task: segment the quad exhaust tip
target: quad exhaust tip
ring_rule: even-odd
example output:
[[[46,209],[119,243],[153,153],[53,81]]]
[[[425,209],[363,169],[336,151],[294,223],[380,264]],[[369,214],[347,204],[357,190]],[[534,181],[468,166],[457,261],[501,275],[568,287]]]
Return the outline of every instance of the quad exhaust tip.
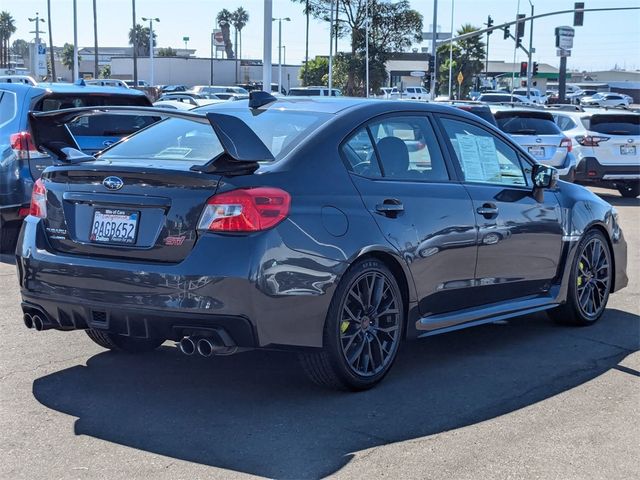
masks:
[[[42,319],[39,315],[33,315],[32,318],[33,327],[34,327],[36,331],[40,331],[44,330],[44,323]]]
[[[185,337],[180,340],[179,344],[179,348],[182,353],[186,355],[193,355],[196,351],[196,344],[192,338],[190,337]]]
[[[30,329],[34,327],[33,318],[29,313],[25,313],[23,316],[23,321],[26,327]]]
[[[200,338],[197,343],[197,350],[199,354],[205,357],[208,357],[212,356],[217,348],[216,344],[209,338]]]

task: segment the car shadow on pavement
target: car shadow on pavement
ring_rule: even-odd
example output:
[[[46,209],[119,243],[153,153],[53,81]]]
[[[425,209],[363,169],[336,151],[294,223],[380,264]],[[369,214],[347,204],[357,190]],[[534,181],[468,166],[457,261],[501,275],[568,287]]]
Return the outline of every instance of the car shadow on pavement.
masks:
[[[624,207],[629,206],[640,206],[640,198],[626,198],[621,196],[615,192],[608,193],[600,192],[596,192],[598,196],[610,204],[614,206],[620,206]]]
[[[381,445],[417,438],[481,422],[533,404],[580,385],[614,368],[634,381],[636,372],[617,365],[628,355],[640,348],[640,316],[610,308],[598,324],[588,328],[558,327],[543,314],[532,315],[501,324],[493,324],[404,344],[392,372],[376,389],[359,393],[334,392],[314,386],[305,379],[293,353],[255,351],[234,356],[209,359],[182,356],[174,347],[164,347],[155,352],[137,356],[105,352],[88,359],[87,365],[78,365],[37,379],[32,386],[35,398],[46,407],[76,417],[75,433],[191,462],[275,478],[319,478],[343,468],[356,452]]]

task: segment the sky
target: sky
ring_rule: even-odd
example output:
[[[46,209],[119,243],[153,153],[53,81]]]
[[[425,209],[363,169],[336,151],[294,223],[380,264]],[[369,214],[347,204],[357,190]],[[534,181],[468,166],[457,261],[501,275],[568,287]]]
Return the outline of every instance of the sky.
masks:
[[[197,56],[208,57],[210,35],[217,12],[223,8],[231,10],[241,6],[247,10],[250,17],[248,25],[243,31],[243,58],[261,59],[263,46],[263,0],[136,0],[137,17],[158,17],[161,22],[154,24],[159,47],[184,47],[183,36],[189,36],[188,48],[195,48]],[[582,70],[601,70],[616,67],[632,70],[640,69],[640,10],[631,11],[585,12],[584,26],[577,27],[571,56],[568,61],[568,68]],[[513,20],[518,10],[522,13],[530,13],[530,0],[438,0],[438,23],[441,31],[450,31],[452,4],[454,4],[453,24],[455,30],[465,23],[481,27],[490,13],[495,24]],[[131,0],[97,0],[99,44],[103,46],[126,46],[132,21]],[[286,47],[286,63],[299,63],[305,59],[305,20],[301,5],[290,0],[273,0],[273,17],[291,17],[291,22],[283,22],[282,42]],[[572,14],[564,14],[536,20],[534,24],[534,61],[558,66],[559,62],[554,44],[554,30],[557,25],[572,25]],[[8,11],[15,18],[17,30],[11,40],[19,38],[32,40],[34,25],[27,20],[38,12],[46,20],[47,0],[0,0],[0,11]],[[73,0],[52,0],[53,43],[57,46],[73,42]],[[93,46],[93,25],[92,0],[78,0],[78,41],[81,46]],[[312,19],[310,23],[310,57],[329,54],[328,24]],[[514,41],[504,40],[500,30],[490,37],[489,59],[512,62],[514,53]],[[573,0],[532,0],[536,14],[573,8]],[[424,30],[428,30],[433,23],[433,0],[410,0],[411,7],[423,14]],[[585,0],[586,8],[640,6],[640,0]],[[277,63],[277,22],[273,34],[273,60]],[[339,50],[348,50],[348,41],[344,38],[339,45]],[[525,60],[523,52],[518,51],[516,61]],[[529,35],[527,26],[525,37],[527,48]],[[47,31],[46,22],[42,28]]]

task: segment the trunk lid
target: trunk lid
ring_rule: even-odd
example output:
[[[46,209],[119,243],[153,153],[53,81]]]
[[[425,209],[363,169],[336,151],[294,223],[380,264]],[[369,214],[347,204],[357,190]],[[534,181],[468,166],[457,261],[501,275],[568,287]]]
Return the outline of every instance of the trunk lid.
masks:
[[[185,258],[194,246],[197,239],[197,222],[207,200],[217,191],[220,176],[209,174],[204,175],[176,166],[172,168],[140,168],[134,165],[128,167],[124,165],[114,168],[76,166],[70,167],[54,167],[45,173],[44,178],[47,191],[47,217],[43,220],[46,234],[53,249],[67,253],[95,257],[112,257],[157,262],[178,262]],[[118,228],[131,230],[129,238],[123,242],[123,235],[108,232]],[[108,188],[106,179],[122,182],[122,186],[116,192]],[[96,235],[101,228],[103,234]]]
[[[599,143],[597,147],[593,147],[595,155],[601,165],[640,165],[640,115],[624,113],[612,113],[608,114],[595,114],[590,118],[588,129],[590,135],[608,138]]]

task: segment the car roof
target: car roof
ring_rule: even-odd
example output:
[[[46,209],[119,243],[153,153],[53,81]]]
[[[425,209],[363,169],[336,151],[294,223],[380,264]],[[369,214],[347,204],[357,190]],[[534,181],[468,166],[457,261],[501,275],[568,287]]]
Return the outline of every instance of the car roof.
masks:
[[[39,83],[35,86],[16,83],[9,83],[7,84],[2,84],[2,88],[9,85],[8,89],[16,91],[26,91],[31,88],[34,93],[48,93],[91,94],[106,94],[132,96],[145,96],[144,92],[133,89],[125,89],[118,87],[91,85],[86,85],[82,86],[69,83]]]
[[[338,114],[356,109],[369,109],[378,111],[387,107],[388,112],[420,111],[438,113],[453,113],[459,116],[471,115],[467,118],[477,119],[474,115],[454,107],[445,104],[429,103],[412,99],[402,103],[392,100],[370,99],[354,97],[305,97],[287,96],[285,97],[277,97],[277,100],[260,108],[260,110],[273,110]],[[210,107],[205,106],[195,110],[204,113],[208,111],[237,110],[248,108],[248,99],[232,102],[226,102]]]

